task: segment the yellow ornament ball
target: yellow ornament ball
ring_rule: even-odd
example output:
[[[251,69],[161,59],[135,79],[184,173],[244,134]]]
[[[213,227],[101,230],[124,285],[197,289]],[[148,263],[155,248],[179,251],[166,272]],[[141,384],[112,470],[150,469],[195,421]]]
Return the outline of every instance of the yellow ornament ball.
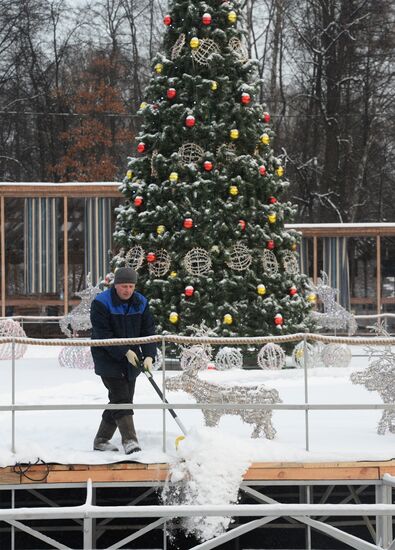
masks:
[[[228,17],[227,17],[229,22],[233,24],[234,23],[237,21],[237,13],[233,10],[228,13]]]
[[[155,72],[159,74],[161,74],[163,72],[164,66],[162,63],[157,63],[154,68]]]
[[[133,177],[133,174],[132,170],[128,170],[126,174],[127,177],[130,181]]]
[[[179,177],[177,172],[171,172],[169,176],[169,180],[174,183],[176,183],[178,181]]]
[[[317,302],[317,298],[316,294],[312,293],[307,296],[307,300],[308,302],[313,304]]]
[[[264,284],[259,284],[257,287],[257,291],[258,295],[262,296],[266,294],[266,288]]]
[[[233,196],[237,196],[239,192],[238,187],[233,185],[229,187],[229,193]]]
[[[262,143],[266,145],[270,143],[270,138],[268,134],[266,133],[265,133],[261,135],[260,140]]]
[[[230,138],[233,140],[237,140],[239,137],[239,130],[237,129],[232,129],[230,132]]]
[[[297,249],[297,245],[298,247],[297,243],[293,243],[291,246],[291,250],[294,251],[298,250]]]
[[[177,273],[176,271],[172,271],[169,276],[173,279],[177,277]]]
[[[233,323],[233,319],[232,315],[228,314],[225,314],[223,320],[224,324],[231,325]]]
[[[169,321],[174,324],[175,324],[179,321],[179,317],[178,313],[174,312],[171,312],[169,316]]]
[[[284,174],[284,168],[281,166],[279,166],[276,170],[276,172],[277,176],[282,177]]]
[[[269,223],[275,223],[277,221],[277,217],[276,213],[272,213],[268,214],[268,219]]]
[[[193,37],[190,41],[190,47],[193,49],[197,49],[199,47],[200,43],[199,39],[197,37]]]
[[[156,230],[157,234],[159,235],[163,235],[166,229],[164,225],[159,225]]]
[[[218,83],[216,81],[212,81],[211,83],[211,87],[210,85],[212,91],[216,91],[218,88]]]
[[[144,103],[143,101],[140,105],[140,110],[144,110],[148,107],[148,103],[144,101]]]

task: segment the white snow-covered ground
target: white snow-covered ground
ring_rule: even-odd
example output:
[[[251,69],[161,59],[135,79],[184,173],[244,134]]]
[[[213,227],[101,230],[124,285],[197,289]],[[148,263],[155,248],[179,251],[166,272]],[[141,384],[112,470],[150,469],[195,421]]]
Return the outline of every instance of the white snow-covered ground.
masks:
[[[252,425],[243,424],[239,417],[228,415],[222,418],[217,428],[205,428],[201,411],[180,409],[177,413],[190,433],[187,445],[192,446],[195,439],[201,447],[217,438],[228,441],[227,448],[234,449],[235,456],[241,448],[250,461],[261,462],[369,460],[384,460],[395,458],[395,435],[388,433],[382,437],[375,430],[382,411],[322,411],[309,413],[310,437],[310,452],[305,451],[305,413],[301,411],[274,411],[272,420],[277,432],[275,440],[251,439]],[[34,462],[39,458],[46,462],[92,464],[135,460],[147,463],[171,462],[176,457],[175,438],[182,432],[167,412],[167,452],[162,451],[162,412],[158,410],[136,410],[135,421],[142,451],[130,457],[121,453],[101,453],[92,451],[92,442],[100,420],[101,410],[85,411],[16,412],[16,454],[11,453],[11,412],[0,412],[0,467],[12,465],[18,462]],[[107,393],[100,379],[92,370],[67,369],[59,367],[57,358],[61,348],[47,347],[30,347],[24,357],[16,361],[16,404],[44,404],[107,403]],[[381,403],[380,395],[350,382],[350,372],[368,367],[368,361],[361,348],[352,347],[353,359],[350,367],[336,369],[318,368],[309,370],[309,403]],[[304,403],[304,387],[303,370],[264,371],[254,370],[207,371],[201,374],[207,380],[230,384],[252,384],[263,383],[268,387],[277,389],[284,404]],[[0,361],[0,405],[11,404],[11,361]],[[159,403],[159,398],[145,376],[141,375],[137,381],[135,403]],[[191,397],[182,392],[167,392],[168,401],[175,403],[194,403]],[[161,386],[163,372],[155,372],[155,379]],[[112,440],[120,446],[120,437],[117,433]],[[167,376],[176,376],[177,372],[171,371]]]

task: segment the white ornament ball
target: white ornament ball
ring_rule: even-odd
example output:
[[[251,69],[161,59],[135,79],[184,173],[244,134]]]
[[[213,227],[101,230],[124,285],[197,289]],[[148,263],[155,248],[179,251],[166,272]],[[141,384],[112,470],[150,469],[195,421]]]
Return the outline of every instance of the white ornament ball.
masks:
[[[21,325],[17,322],[11,319],[5,319],[0,321],[0,337],[21,337],[26,338],[26,334]],[[13,351],[12,350],[12,344],[10,341],[9,343],[1,344],[0,347],[0,360],[7,360],[12,358]],[[15,343],[14,350],[14,355],[16,360],[23,357],[27,349],[27,345],[25,344]]]
[[[325,367],[333,367],[344,368],[350,365],[352,356],[350,348],[346,345],[333,343],[335,344],[327,344],[324,348],[321,355]]]
[[[269,343],[262,347],[258,354],[258,366],[262,369],[282,369],[285,365],[286,358],[285,353],[282,348],[277,344],[273,343]]]
[[[230,347],[224,347],[219,350],[215,358],[215,363],[218,370],[225,370],[229,369],[242,368],[243,364],[243,358],[242,353],[238,349]]]
[[[292,354],[292,362],[295,367],[300,368],[304,368],[305,364],[305,342],[301,340],[295,347]],[[312,367],[316,366],[314,362],[315,350],[313,344],[307,343],[306,345],[308,357],[307,358],[307,367]]]

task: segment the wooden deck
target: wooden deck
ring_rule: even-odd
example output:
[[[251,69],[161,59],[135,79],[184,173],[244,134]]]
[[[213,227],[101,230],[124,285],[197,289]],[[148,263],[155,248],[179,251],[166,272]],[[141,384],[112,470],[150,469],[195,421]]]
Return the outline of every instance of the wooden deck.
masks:
[[[102,483],[125,482],[150,482],[154,483],[165,481],[168,473],[168,464],[116,463],[115,464],[93,465],[64,465],[54,464],[27,466],[19,465],[0,469],[0,490],[2,485],[14,485],[83,483],[90,479],[94,482]],[[248,482],[269,481],[289,481],[293,482],[302,481],[364,481],[368,482],[379,481],[386,473],[395,476],[395,460],[381,462],[349,462],[327,463],[253,463],[244,476],[244,481]]]

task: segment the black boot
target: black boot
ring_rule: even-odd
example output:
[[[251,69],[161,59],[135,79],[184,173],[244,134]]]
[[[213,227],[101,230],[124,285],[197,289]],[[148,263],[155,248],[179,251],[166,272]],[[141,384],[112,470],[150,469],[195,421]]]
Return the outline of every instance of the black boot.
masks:
[[[137,438],[136,432],[135,432],[133,416],[131,415],[126,415],[116,420],[117,425],[122,437],[122,443],[124,448],[125,454],[130,454],[136,452],[141,451]]]
[[[94,442],[94,450],[103,451],[118,451],[118,448],[110,442],[110,440],[114,434],[117,427],[118,426],[110,424],[103,419],[102,420],[99,429],[95,437]]]

